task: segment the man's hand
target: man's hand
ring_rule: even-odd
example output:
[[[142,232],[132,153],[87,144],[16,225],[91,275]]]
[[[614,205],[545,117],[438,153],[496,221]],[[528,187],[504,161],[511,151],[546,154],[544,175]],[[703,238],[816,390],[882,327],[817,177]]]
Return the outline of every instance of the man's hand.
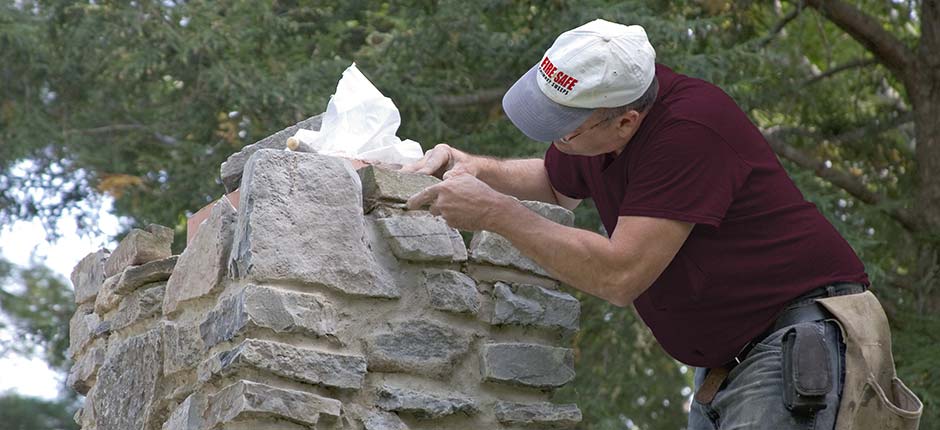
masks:
[[[467,231],[492,230],[499,221],[498,217],[505,213],[506,207],[516,201],[512,198],[496,191],[469,173],[452,173],[443,182],[429,187],[415,195],[407,202],[408,208],[414,210],[429,205],[429,209],[432,214],[442,216],[451,227]]]
[[[473,176],[477,176],[477,170],[470,161],[471,157],[467,154],[447,145],[442,143],[437,145],[425,154],[423,158],[412,164],[402,167],[401,171],[408,172],[412,172],[436,176],[439,178],[446,179],[455,174],[469,174]]]

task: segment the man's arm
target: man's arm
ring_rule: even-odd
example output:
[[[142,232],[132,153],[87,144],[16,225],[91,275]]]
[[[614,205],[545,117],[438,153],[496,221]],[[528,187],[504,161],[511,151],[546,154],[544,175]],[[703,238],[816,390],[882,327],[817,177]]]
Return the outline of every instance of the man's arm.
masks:
[[[544,218],[525,207],[515,200],[494,191],[481,181],[469,175],[456,175],[415,195],[408,203],[410,208],[416,209],[430,203],[430,213],[443,216],[452,227],[467,230],[489,230],[506,237],[522,252],[563,282],[573,287],[619,306],[627,306],[648,288],[670,263],[689,235],[694,224],[666,219],[632,216],[620,216],[612,238],[608,239],[596,233],[561,225]]]
[[[490,157],[470,155],[445,144],[440,144],[431,150],[420,160],[414,164],[403,167],[402,171],[409,171],[437,176],[445,179],[456,174],[469,174],[478,178],[497,191],[524,200],[536,200],[560,205],[572,210],[580,203],[580,199],[573,199],[557,192],[551,185],[542,159],[502,160]]]

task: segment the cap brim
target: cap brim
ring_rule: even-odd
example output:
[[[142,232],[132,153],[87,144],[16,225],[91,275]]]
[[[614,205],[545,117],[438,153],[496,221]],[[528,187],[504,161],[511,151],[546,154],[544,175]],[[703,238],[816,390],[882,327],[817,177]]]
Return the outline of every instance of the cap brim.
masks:
[[[560,105],[547,97],[540,89],[537,82],[538,72],[536,64],[509,89],[502,99],[503,110],[515,126],[527,136],[535,141],[550,142],[555,141],[570,133],[587,120],[594,110],[587,108],[577,108]]]

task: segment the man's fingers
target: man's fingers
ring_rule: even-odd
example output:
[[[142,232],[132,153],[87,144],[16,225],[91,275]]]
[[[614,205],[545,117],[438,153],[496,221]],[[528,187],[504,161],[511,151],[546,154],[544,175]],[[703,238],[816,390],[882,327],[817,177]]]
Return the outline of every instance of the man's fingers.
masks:
[[[431,186],[416,194],[409,199],[406,204],[409,210],[417,210],[432,203],[437,198],[437,190],[435,186]]]

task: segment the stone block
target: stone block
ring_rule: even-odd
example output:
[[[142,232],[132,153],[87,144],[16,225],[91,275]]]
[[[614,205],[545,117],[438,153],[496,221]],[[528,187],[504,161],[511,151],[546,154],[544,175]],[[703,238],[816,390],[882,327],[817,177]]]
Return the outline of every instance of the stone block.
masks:
[[[531,285],[518,285],[514,288],[507,284],[500,282],[495,284],[495,304],[491,323],[496,324],[506,324],[528,326],[551,329],[559,329],[569,333],[575,332],[579,329],[580,303],[575,297],[561,291],[551,290]]]
[[[469,336],[453,328],[424,320],[416,319],[389,323],[389,331],[372,334],[366,338],[366,352],[370,370],[394,372],[398,371],[440,376],[444,375],[452,371],[457,361],[467,353],[470,341]]]
[[[165,289],[166,282],[156,282],[145,286],[145,288],[137,290],[133,292],[122,300],[117,310],[114,315],[108,318],[111,325],[109,329],[116,331],[132,325],[136,322],[160,315]]]
[[[298,129],[319,130],[322,120],[323,113],[301,121],[290,127],[286,128],[259,141],[244,147],[240,151],[229,156],[227,160],[221,164],[221,179],[227,193],[230,193],[239,187],[246,164],[252,155],[259,150],[264,149],[273,149],[282,150],[286,148],[286,140],[295,134]]]
[[[563,428],[572,428],[582,420],[582,414],[576,404],[555,404],[546,402],[532,403],[520,403],[501,401],[497,401],[495,405],[495,414],[498,421],[503,424],[529,426],[558,429]]]
[[[311,426],[318,424],[321,419],[327,418],[332,423],[340,416],[342,403],[337,400],[297,390],[278,388],[264,384],[242,380],[221,389],[218,393],[209,397],[206,415],[206,428],[212,428],[221,423],[230,422],[244,415],[276,417]]]
[[[512,245],[509,240],[495,233],[483,230],[475,232],[470,244],[470,257],[471,261],[499,266],[506,266],[530,272],[541,276],[552,277],[549,273]],[[572,212],[562,207],[541,202],[533,201],[521,201],[523,205],[544,217],[561,224],[569,226],[573,224],[574,217]]]
[[[193,240],[180,256],[173,272],[169,278],[163,304],[163,312],[168,315],[176,312],[182,302],[201,297],[219,290],[226,272],[227,264],[232,245],[234,227],[236,216],[235,210],[227,199],[223,198],[216,203],[207,219],[196,234]]]
[[[256,281],[290,281],[331,288],[351,295],[388,298],[398,298],[400,293],[391,276],[379,267],[366,242],[365,222],[362,210],[359,178],[347,160],[314,154],[286,151],[260,150],[253,155],[247,164],[241,190],[238,218],[230,266],[234,276]]]
[[[94,300],[105,278],[104,264],[110,254],[107,250],[102,249],[85,256],[75,267],[70,276],[74,289],[76,304],[82,304]]]
[[[479,311],[480,301],[475,281],[465,274],[451,270],[425,270],[423,281],[424,286],[429,296],[431,306],[436,309],[450,312],[475,314]]]
[[[366,372],[366,361],[364,357],[356,355],[346,355],[316,351],[311,349],[297,347],[286,344],[255,339],[246,339],[237,347],[210,359],[209,363],[205,364],[200,379],[207,379],[207,374],[231,374],[241,369],[260,369],[273,374],[307,383],[329,387],[349,389],[360,389]]]
[[[172,229],[151,223],[145,230],[137,229],[132,229],[121,241],[105,262],[105,276],[109,277],[122,272],[126,267],[145,263],[170,257],[174,233]]]
[[[558,289],[559,285],[558,281],[551,278],[536,275],[511,268],[495,266],[484,264],[468,263],[467,268],[468,274],[479,282],[483,282],[494,283],[500,281],[512,283],[535,285],[551,289]]]
[[[368,408],[360,405],[352,404],[348,404],[344,406],[344,412],[352,417],[361,423],[363,430],[409,430],[409,428],[401,419],[397,414],[381,410]]]
[[[163,372],[167,375],[195,367],[206,358],[207,348],[203,342],[198,325],[180,324],[164,321],[162,328],[162,334],[165,351],[163,363]]]
[[[78,306],[78,307],[70,320],[68,357],[73,360],[83,351],[88,344],[92,341],[95,330],[101,321],[99,316],[93,312],[94,305],[90,303],[85,303]]]
[[[119,294],[126,295],[145,285],[157,282],[167,281],[170,277],[179,257],[174,255],[166,258],[145,263],[138,266],[131,266],[125,269],[115,287],[115,292]]]
[[[205,395],[197,392],[190,395],[179,405],[174,409],[169,418],[162,427],[162,430],[203,430],[204,426],[203,414],[207,406]]]
[[[387,238],[394,255],[400,259],[413,261],[428,262],[442,261],[447,262],[461,262],[467,260],[467,251],[462,238],[457,230],[448,226],[443,218],[434,216],[413,216],[405,215],[378,219],[376,222],[385,238]]]
[[[123,296],[117,293],[116,290],[122,276],[122,273],[118,273],[105,279],[100,288],[94,302],[95,312],[101,315],[104,315],[118,306]]]
[[[438,178],[429,175],[410,173],[370,165],[357,170],[362,181],[363,203],[367,213],[378,203],[404,204],[412,196],[430,186],[442,182]]]
[[[540,388],[557,388],[571,381],[575,375],[573,364],[573,353],[571,349],[524,343],[493,343],[484,345],[482,349],[482,371],[484,380],[490,382],[501,382],[516,385]]]
[[[85,353],[80,355],[78,359],[72,367],[67,379],[67,385],[77,392],[83,395],[87,394],[90,389],[94,384],[100,367],[104,362],[106,350],[104,342],[98,341]]]
[[[301,293],[260,286],[248,285],[239,293],[221,300],[218,306],[209,313],[199,328],[206,347],[212,347],[220,342],[232,339],[247,327],[260,327],[283,333],[300,333],[317,337],[335,335],[338,323],[336,310],[326,299],[314,294]]]
[[[152,330],[145,333],[128,338],[110,349],[100,370],[95,388],[97,394],[88,400],[93,401],[96,417],[96,427],[100,429],[143,429],[151,420],[154,413],[153,406],[159,378],[162,374],[160,365],[163,351],[160,330]]]
[[[460,412],[469,415],[477,413],[479,410],[474,400],[464,395],[452,394],[441,394],[405,389],[384,385],[376,391],[376,404],[379,408],[389,411],[412,414],[417,418],[426,419],[433,419],[448,416]]]

